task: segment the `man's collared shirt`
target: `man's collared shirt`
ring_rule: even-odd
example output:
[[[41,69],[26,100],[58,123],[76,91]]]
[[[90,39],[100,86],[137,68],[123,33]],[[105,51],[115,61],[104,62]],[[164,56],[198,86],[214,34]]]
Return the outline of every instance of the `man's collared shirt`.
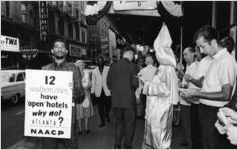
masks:
[[[188,65],[187,65],[186,69],[185,74],[187,74],[194,78],[196,73],[196,71],[198,67],[198,62],[193,62],[192,64]],[[188,88],[199,88],[192,83],[190,81],[189,83],[185,81],[184,77],[182,83],[183,84],[188,85]],[[181,97],[180,98],[180,104],[184,105],[189,106],[192,104],[188,102]]]
[[[156,72],[157,68],[150,64],[148,65],[142,69],[141,69],[139,73],[144,80],[147,81],[152,81],[153,78]]]
[[[200,62],[197,63],[199,63],[198,66],[197,71],[196,69],[195,79],[200,79],[201,77],[205,77],[206,74],[212,62],[212,58],[209,56],[204,57]],[[199,102],[200,104],[200,100],[199,98]],[[200,87],[199,89],[201,89]]]
[[[232,57],[226,49],[222,49],[213,56],[213,59],[211,64],[206,75],[203,83],[202,92],[206,92],[210,93],[214,92],[218,92],[222,91],[222,86],[228,84],[232,86],[234,86],[235,81],[236,77],[237,71],[236,67],[237,65],[234,58]],[[217,101],[205,99],[200,99],[200,102],[203,104],[215,107],[222,107],[229,102],[227,101]]]
[[[198,79],[199,79],[203,76],[204,78],[212,62],[212,58],[209,56],[207,56],[203,58],[199,63],[198,68],[196,72],[195,78]]]

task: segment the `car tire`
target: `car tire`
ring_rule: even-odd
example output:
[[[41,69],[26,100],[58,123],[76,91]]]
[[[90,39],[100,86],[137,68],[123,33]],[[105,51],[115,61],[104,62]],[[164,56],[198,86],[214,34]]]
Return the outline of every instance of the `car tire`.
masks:
[[[14,104],[18,104],[20,99],[20,96],[17,94],[11,97],[11,102]]]

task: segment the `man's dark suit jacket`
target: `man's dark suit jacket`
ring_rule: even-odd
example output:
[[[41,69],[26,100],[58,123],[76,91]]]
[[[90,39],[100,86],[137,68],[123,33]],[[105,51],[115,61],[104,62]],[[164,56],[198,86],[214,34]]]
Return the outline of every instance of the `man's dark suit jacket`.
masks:
[[[136,78],[138,71],[137,66],[131,62],[126,58],[122,58],[122,59],[112,64],[109,70],[107,78],[107,82],[108,86],[111,91],[112,99],[112,108],[132,108],[136,106],[135,90],[139,85],[138,79]]]

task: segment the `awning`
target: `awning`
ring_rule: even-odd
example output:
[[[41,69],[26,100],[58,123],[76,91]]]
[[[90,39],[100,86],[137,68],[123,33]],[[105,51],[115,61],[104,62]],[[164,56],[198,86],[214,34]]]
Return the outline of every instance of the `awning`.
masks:
[[[162,21],[166,23],[171,33],[172,37],[176,43],[179,43],[179,37],[174,37],[180,34],[180,29],[182,17],[183,15],[182,2],[166,1],[147,1],[98,1],[90,2],[86,7],[85,14],[89,16],[87,16],[87,21],[94,24],[105,15],[106,15],[116,24],[119,29],[120,34],[130,43],[134,43],[153,46],[153,42],[157,35],[159,30],[162,25]]]
[[[176,17],[180,17],[183,16],[182,6],[181,2],[165,1],[112,1],[98,1],[94,3],[89,3],[86,7],[85,11],[85,15],[93,15],[101,13],[104,14],[116,14],[133,15],[152,16],[156,17],[160,17],[161,15],[158,11],[158,7],[159,5],[163,6],[166,11],[171,15]]]

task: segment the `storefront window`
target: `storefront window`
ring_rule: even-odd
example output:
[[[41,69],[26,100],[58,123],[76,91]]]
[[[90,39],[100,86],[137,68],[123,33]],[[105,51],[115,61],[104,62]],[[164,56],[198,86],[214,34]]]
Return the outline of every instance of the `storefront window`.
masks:
[[[10,2],[8,1],[5,2],[6,8],[6,16],[9,17],[10,17]]]
[[[85,43],[85,33],[86,32],[82,31],[82,42]]]
[[[59,32],[61,35],[64,35],[64,20],[62,19],[61,18],[58,22]]]
[[[76,28],[75,27],[76,32],[76,40],[80,40],[80,35],[79,31],[80,33],[79,28],[79,26],[76,22],[76,26],[75,24]]]
[[[26,5],[25,4],[21,4],[22,17],[22,21],[23,23],[27,23],[27,14]]]
[[[73,27],[71,22],[68,26],[69,34],[69,38],[73,38]]]
[[[79,17],[79,11],[80,10],[76,9],[76,18],[78,21]]]
[[[11,69],[19,69],[21,65],[20,59],[21,59],[20,53],[13,52],[1,51],[1,68],[2,70]]]
[[[53,33],[55,33],[55,17],[51,14],[49,14],[50,21],[49,19],[50,27],[50,31]]]

